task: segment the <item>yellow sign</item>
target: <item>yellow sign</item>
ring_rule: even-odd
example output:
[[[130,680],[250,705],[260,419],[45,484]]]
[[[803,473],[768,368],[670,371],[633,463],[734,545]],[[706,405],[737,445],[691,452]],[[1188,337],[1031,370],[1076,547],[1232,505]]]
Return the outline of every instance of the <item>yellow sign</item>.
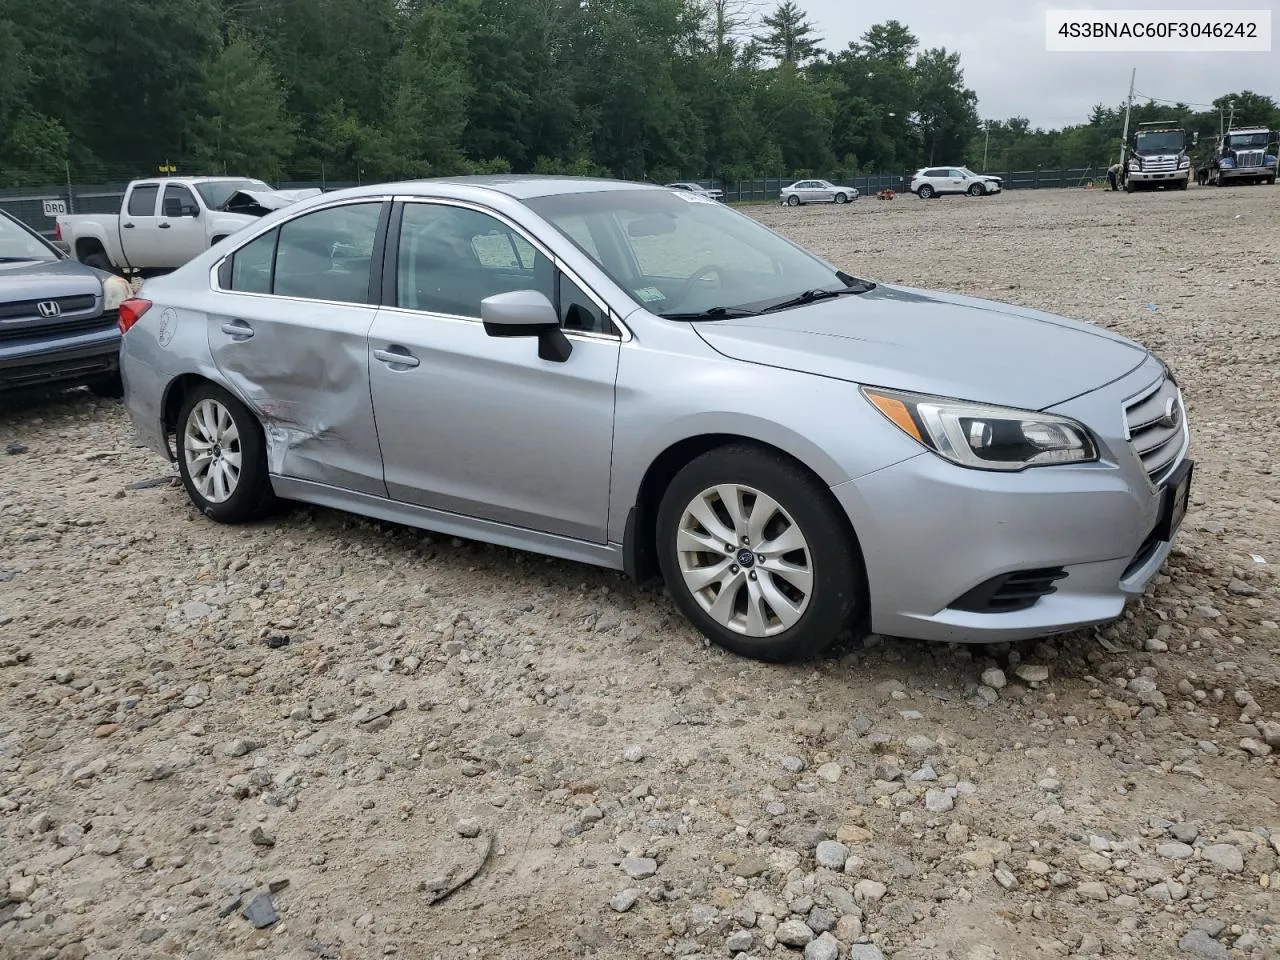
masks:
[[[176,173],[177,169],[175,165],[166,163],[159,166],[159,172],[164,173]]]

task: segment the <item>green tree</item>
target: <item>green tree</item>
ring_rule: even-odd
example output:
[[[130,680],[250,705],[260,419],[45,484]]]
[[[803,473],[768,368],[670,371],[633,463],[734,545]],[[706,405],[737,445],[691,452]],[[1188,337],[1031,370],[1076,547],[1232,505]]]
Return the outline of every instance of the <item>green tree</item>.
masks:
[[[822,38],[816,35],[816,30],[805,14],[793,0],[785,0],[771,13],[762,18],[763,32],[755,37],[764,53],[783,64],[800,66],[820,55]]]
[[[926,164],[957,162],[964,154],[978,128],[977,95],[964,86],[959,53],[947,53],[945,48],[926,50],[917,57],[913,66],[913,75],[922,152],[921,161]]]
[[[248,37],[236,30],[205,70],[205,110],[193,123],[195,153],[207,170],[273,178],[282,175],[284,162],[294,148],[293,124],[285,113],[285,96],[278,78]]]

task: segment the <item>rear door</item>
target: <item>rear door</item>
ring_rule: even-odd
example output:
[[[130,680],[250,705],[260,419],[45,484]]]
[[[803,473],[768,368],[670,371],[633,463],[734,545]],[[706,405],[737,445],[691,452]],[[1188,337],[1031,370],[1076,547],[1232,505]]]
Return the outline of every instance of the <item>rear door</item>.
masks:
[[[163,190],[157,228],[160,239],[155,261],[146,266],[166,268],[175,268],[185,263],[205,249],[205,232],[202,217],[203,212],[192,190],[183,184],[166,183]]]
[[[272,474],[384,497],[386,493],[369,389],[368,335],[377,307],[382,271],[371,269],[391,205],[382,198],[363,198],[309,211],[242,245],[218,270],[219,310],[207,316],[210,351],[227,384],[258,413],[267,434],[269,467]]]
[[[157,214],[160,196],[160,184],[155,182],[134,184],[127,197],[119,219],[122,249],[126,259],[131,266],[152,266],[155,258],[159,256],[164,234],[157,230],[158,220]]]

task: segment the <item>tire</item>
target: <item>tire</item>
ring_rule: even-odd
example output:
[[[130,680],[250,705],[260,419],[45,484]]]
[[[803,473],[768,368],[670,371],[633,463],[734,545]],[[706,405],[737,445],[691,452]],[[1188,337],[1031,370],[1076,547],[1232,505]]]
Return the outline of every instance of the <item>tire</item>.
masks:
[[[842,192],[834,195],[834,202],[837,204],[845,204],[849,202],[848,195]]]
[[[785,662],[813,657],[827,648],[864,608],[864,567],[845,520],[827,489],[795,463],[779,453],[744,443],[714,449],[690,462],[674,477],[661,500],[656,523],[659,565],[666,585],[680,611],[712,642],[740,656],[772,662]],[[770,568],[787,563],[794,576],[786,578],[760,566],[759,557],[769,552],[768,545],[793,529],[798,532],[797,547],[767,558]],[[718,491],[729,492],[744,519],[731,531],[728,512]],[[764,510],[761,529],[754,544],[741,535],[756,510]],[[729,598],[723,611],[714,605],[719,597]],[[681,549],[703,544],[714,548],[706,551]],[[697,588],[698,573],[706,583]]]
[[[1275,185],[1277,178],[1274,176],[1267,178],[1266,183],[1269,185]]]
[[[968,195],[972,197],[979,197],[984,196],[986,191],[982,185],[978,183],[974,183],[967,191]]]
[[[1124,191],[1129,194],[1132,194],[1136,189],[1132,181],[1126,180],[1124,184]]]
[[[265,442],[259,423],[242,403],[220,387],[206,383],[193,388],[184,398],[177,421],[179,473],[193,505],[209,518],[220,523],[239,523],[265,516],[276,503],[268,475]],[[193,477],[200,450],[211,449],[220,464],[221,481],[207,462]],[[239,472],[229,476],[234,467],[230,454],[239,456]]]
[[[123,383],[119,371],[89,380],[86,384],[87,388],[96,396],[108,399],[120,399],[124,393]]]
[[[928,184],[924,184],[919,187],[918,192],[919,197],[926,200],[932,198],[935,194],[934,188]]]
[[[787,205],[792,206],[797,206],[800,204],[800,200],[798,196],[794,194],[787,197]]]
[[[1190,178],[1189,177],[1180,181],[1177,187],[1178,190],[1184,190],[1188,189]]]
[[[85,265],[118,276],[122,276],[122,271],[114,265],[111,262],[105,253],[98,252],[88,255],[81,262]]]

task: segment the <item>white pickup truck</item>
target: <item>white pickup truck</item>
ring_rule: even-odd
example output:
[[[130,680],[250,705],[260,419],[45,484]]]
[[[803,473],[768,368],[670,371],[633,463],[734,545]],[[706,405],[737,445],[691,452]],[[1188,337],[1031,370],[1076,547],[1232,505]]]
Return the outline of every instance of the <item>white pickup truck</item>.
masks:
[[[216,243],[252,223],[268,211],[321,193],[320,189],[277,191],[261,180],[242,178],[182,178],[175,177],[131,181],[123,198],[120,214],[61,215],[56,218],[55,239],[62,242],[75,258],[86,265],[119,274],[136,273],[146,276],[172,271]]]

